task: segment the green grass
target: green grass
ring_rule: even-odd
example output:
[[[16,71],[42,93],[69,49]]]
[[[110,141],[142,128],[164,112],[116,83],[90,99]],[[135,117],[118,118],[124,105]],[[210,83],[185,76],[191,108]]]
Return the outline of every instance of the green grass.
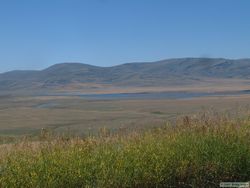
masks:
[[[250,181],[250,121],[246,118],[230,120],[222,116],[212,117],[204,115],[195,118],[185,117],[178,120],[176,124],[168,124],[164,127],[141,133],[135,132],[128,135],[119,134],[115,135],[110,135],[108,131],[103,129],[99,137],[90,137],[85,139],[60,137],[54,138],[44,132],[39,142],[24,141],[18,144],[7,146],[9,152],[2,152],[0,156],[0,187],[217,187],[220,181]]]

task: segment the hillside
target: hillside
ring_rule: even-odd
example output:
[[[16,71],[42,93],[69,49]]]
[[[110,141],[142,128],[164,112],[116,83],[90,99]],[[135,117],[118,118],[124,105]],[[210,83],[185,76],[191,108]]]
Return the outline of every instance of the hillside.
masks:
[[[234,60],[218,58],[181,58],[177,59],[171,59],[153,62],[141,63],[129,63],[111,67],[100,67],[78,63],[67,63],[57,64],[43,70],[37,71],[13,71],[0,74],[0,91],[6,91],[17,90],[57,88],[79,84],[95,84],[117,86],[161,86],[184,85],[190,85],[198,83],[202,83],[209,79],[250,79],[250,59],[242,59]]]

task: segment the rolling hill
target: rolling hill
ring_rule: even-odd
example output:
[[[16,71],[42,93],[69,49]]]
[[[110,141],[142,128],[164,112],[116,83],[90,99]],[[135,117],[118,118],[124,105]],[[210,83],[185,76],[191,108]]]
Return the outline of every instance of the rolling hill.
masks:
[[[66,63],[56,64],[46,69],[38,71],[13,71],[0,74],[0,91],[7,91],[28,90],[32,89],[41,90],[52,89],[84,84],[93,85],[104,85],[125,87],[134,86],[132,87],[147,86],[157,86],[190,85],[200,83],[204,83],[209,79],[239,79],[246,80],[250,79],[250,59],[239,59],[235,60],[219,58],[180,58],[178,59],[169,59],[155,62],[137,63],[129,63],[111,67],[101,67],[78,63]]]

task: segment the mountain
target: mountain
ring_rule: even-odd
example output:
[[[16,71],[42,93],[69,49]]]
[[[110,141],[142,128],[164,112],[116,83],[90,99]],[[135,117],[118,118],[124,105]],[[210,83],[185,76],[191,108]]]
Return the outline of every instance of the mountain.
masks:
[[[0,91],[9,91],[35,89],[54,89],[74,85],[88,84],[93,85],[97,84],[101,85],[122,86],[160,86],[183,85],[204,82],[209,79],[242,79],[246,80],[250,79],[250,59],[237,59],[237,60],[218,58],[181,58],[177,59],[169,59],[155,62],[137,63],[129,63],[111,67],[101,67],[78,63],[67,63],[57,64],[40,71],[13,71],[0,74]]]

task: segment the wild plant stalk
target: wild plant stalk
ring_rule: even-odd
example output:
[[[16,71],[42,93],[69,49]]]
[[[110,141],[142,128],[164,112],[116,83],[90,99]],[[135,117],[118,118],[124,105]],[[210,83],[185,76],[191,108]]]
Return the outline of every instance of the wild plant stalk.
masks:
[[[198,117],[186,117],[179,119],[175,125],[168,124],[164,127],[141,133],[136,132],[126,135],[110,135],[108,131],[103,129],[99,137],[91,137],[84,139],[76,138],[66,139],[61,137],[51,138],[48,133],[44,134],[41,142],[32,142],[26,141],[12,146],[8,153],[0,157],[0,187],[218,187],[219,181],[250,181],[250,121],[246,118],[236,119],[229,119],[217,114],[213,115],[202,114]]]

